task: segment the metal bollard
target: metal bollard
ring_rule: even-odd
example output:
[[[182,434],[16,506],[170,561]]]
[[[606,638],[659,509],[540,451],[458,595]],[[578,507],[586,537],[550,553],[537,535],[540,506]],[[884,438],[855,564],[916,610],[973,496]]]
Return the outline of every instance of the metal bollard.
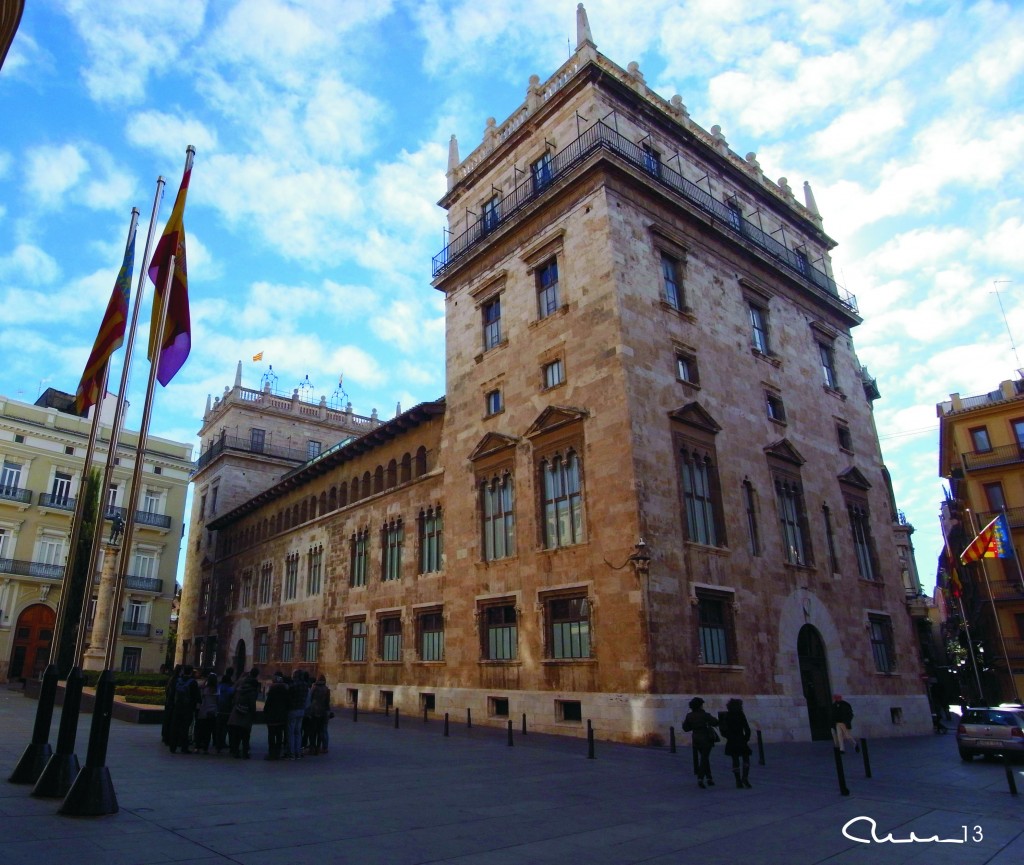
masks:
[[[1011,763],[1011,758],[1009,753],[1004,753],[1003,758],[1004,765],[1009,791],[1014,796],[1018,795],[1018,791]]]
[[[37,706],[32,739],[9,778],[9,782],[17,784],[35,784],[43,772],[53,752],[48,740],[56,696],[58,680],[58,670],[56,664],[49,664],[43,674]]]
[[[675,734],[674,726],[670,726],[669,737],[669,743],[670,753],[674,754],[677,753],[676,737]]]
[[[595,759],[594,738],[594,734],[591,721],[589,718],[587,724],[588,752],[588,759]]]
[[[397,729],[399,728],[399,708],[395,705],[394,718],[394,728]]]
[[[511,719],[507,723],[507,745],[512,748],[513,745],[513,725]]]
[[[449,714],[446,712],[444,715],[444,724],[443,733],[444,737],[449,737]]]
[[[527,735],[527,720],[526,713],[522,713],[522,735]]]
[[[759,728],[756,732],[758,755],[759,765],[764,766],[765,762],[764,746],[763,742],[762,733]]]
[[[428,722],[428,709],[426,703],[424,703],[423,712],[423,722],[426,723]]]
[[[866,738],[861,738],[860,741],[861,753],[864,765],[865,773],[865,777],[870,779],[872,776],[869,755],[868,743]]]
[[[833,750],[840,793],[844,796],[850,795],[850,791],[846,785],[845,777],[845,773],[842,760],[842,753],[836,745]]]
[[[358,702],[353,702],[352,708],[353,712],[353,716],[352,718],[353,722],[358,722]]]
[[[385,701],[385,713],[387,718],[390,714],[390,707],[391,709],[390,703],[389,703]]]
[[[472,729],[472,722],[471,709],[467,707],[467,729]]]

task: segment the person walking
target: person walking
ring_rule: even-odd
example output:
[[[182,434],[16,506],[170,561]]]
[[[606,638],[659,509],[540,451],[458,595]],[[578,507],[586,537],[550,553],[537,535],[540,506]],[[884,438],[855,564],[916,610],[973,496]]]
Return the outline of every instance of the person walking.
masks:
[[[854,745],[855,752],[859,753],[860,749],[859,744],[851,732],[852,728],[853,712],[851,705],[843,699],[843,695],[836,693],[833,697],[833,702],[831,708],[831,722],[833,730],[833,740],[840,753],[845,753],[844,747],[847,740]]]
[[[228,731],[232,757],[249,759],[251,731],[257,708],[257,698],[259,690],[258,678],[259,670],[255,666],[246,677],[242,679],[235,691],[232,711],[228,721]]]
[[[264,707],[264,719],[267,726],[268,748],[267,760],[276,760],[280,758],[284,746],[286,725],[288,718],[288,686],[282,673],[278,671],[274,675],[272,683],[268,689]]]
[[[749,779],[751,749],[749,743],[751,731],[743,709],[742,699],[734,698],[727,701],[726,712],[720,723],[720,728],[725,741],[724,753],[732,758],[732,768],[737,788],[752,788]]]
[[[682,730],[692,733],[692,745],[697,754],[697,767],[698,787],[705,789],[705,778],[708,786],[714,786],[710,762],[710,753],[715,743],[720,739],[714,728],[719,725],[719,721],[703,709],[704,701],[701,697],[695,697],[688,702],[690,710],[684,720]]]

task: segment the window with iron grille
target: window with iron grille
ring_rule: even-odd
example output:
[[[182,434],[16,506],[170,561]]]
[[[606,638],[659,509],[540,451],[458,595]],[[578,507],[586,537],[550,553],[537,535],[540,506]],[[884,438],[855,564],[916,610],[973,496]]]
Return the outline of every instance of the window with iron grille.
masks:
[[[317,622],[308,622],[302,624],[302,644],[303,660],[308,663],[317,663],[319,652],[320,630]]]
[[[363,529],[353,535],[350,542],[351,548],[351,567],[350,586],[355,587],[361,587],[366,585],[369,544],[369,530]]]
[[[687,541],[716,547],[725,542],[720,537],[720,496],[718,492],[717,474],[711,452],[701,449],[687,447],[680,450],[680,472],[686,519]]]
[[[306,596],[312,596],[319,595],[321,591],[322,575],[323,549],[322,545],[310,547],[307,557],[307,569]]]
[[[421,661],[444,661],[444,625],[442,611],[430,611],[419,614],[418,621],[420,656]]]
[[[297,597],[298,577],[298,565],[299,557],[298,553],[294,553],[287,556],[285,560],[284,595],[284,601],[293,600]]]
[[[443,524],[441,507],[430,507],[420,512],[419,521],[420,573],[433,573],[441,570],[443,551]]]
[[[512,476],[506,473],[485,480],[481,483],[482,543],[484,561],[490,561],[515,555],[515,524]]]
[[[265,563],[261,569],[258,596],[258,605],[269,605],[272,600],[273,578],[273,567],[272,563]]]
[[[683,304],[682,297],[680,271],[680,264],[678,259],[665,253],[661,253],[661,266],[663,285],[663,298],[668,305],[677,310],[682,309]]]
[[[545,604],[547,616],[549,657],[556,659],[579,659],[591,657],[590,605],[587,596],[559,597],[548,599]]]
[[[347,629],[348,661],[361,662],[366,661],[366,647],[367,625],[365,619],[358,619],[347,622]]]
[[[542,526],[544,548],[549,549],[577,544],[584,540],[579,458],[571,449],[565,456],[559,454],[541,461],[540,468],[543,495],[542,506],[543,519]]]
[[[495,298],[483,304],[482,310],[483,328],[483,347],[485,351],[500,345],[502,339],[501,324],[501,303],[500,298]]]
[[[509,661],[517,659],[517,612],[514,604],[507,604],[486,606],[483,610],[484,625],[483,634],[483,657],[487,660]]]
[[[877,672],[890,673],[895,670],[895,653],[892,626],[890,617],[878,614],[872,614],[868,616],[872,652]]]
[[[401,617],[396,616],[382,617],[378,622],[379,628],[379,654],[381,661],[392,662],[401,661],[402,637]]]
[[[731,615],[731,600],[697,591],[698,607],[698,631],[701,662],[705,664],[727,665],[732,663],[730,647],[733,641]]]
[[[538,192],[545,188],[551,182],[552,176],[552,171],[551,156],[550,152],[545,152],[542,156],[532,163],[531,168],[531,175],[534,192]]]
[[[264,628],[256,630],[254,638],[255,639],[254,662],[258,664],[266,664],[269,659],[269,634],[268,629]]]
[[[294,654],[294,641],[295,635],[292,625],[288,625],[280,628],[279,633],[280,657],[280,661],[285,662],[289,662],[293,660]]]
[[[806,527],[806,515],[801,484],[792,478],[775,477],[775,487],[785,559],[788,563],[799,565],[808,565],[813,564]]]
[[[768,311],[763,307],[753,304],[748,305],[751,329],[751,344],[754,349],[762,354],[767,355],[771,354],[769,338],[768,321]]]
[[[873,541],[870,529],[870,522],[868,509],[866,504],[861,502],[848,502],[848,511],[851,527],[853,543],[857,561],[859,575],[865,579],[874,580],[877,576],[874,564],[875,556]]]
[[[385,524],[382,529],[382,581],[389,581],[401,579],[402,548],[404,540],[404,530],[401,518]]]
[[[557,311],[560,305],[558,267],[556,258],[552,258],[538,268],[535,275],[537,291],[539,316],[542,320]]]

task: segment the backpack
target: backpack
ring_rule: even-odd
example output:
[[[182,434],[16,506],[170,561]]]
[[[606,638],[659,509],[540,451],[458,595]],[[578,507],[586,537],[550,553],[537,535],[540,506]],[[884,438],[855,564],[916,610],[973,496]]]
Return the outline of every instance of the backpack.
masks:
[[[233,685],[223,684],[219,684],[217,692],[217,709],[218,713],[227,714],[231,713],[233,699],[234,689]]]
[[[187,705],[191,700],[191,696],[190,685],[192,681],[191,677],[179,676],[175,684],[175,700],[178,705]]]

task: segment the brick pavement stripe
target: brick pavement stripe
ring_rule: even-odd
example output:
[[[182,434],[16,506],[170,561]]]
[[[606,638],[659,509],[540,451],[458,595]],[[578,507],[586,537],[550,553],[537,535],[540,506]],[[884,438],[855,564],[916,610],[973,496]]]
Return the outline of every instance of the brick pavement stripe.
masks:
[[[504,729],[452,724],[452,736],[443,739],[439,720],[393,728],[390,718],[362,713],[358,724],[340,714],[331,724],[331,754],[299,761],[264,761],[265,729],[253,729],[253,760],[169,753],[159,742],[159,728],[113,722],[107,763],[122,811],[102,818],[66,818],[56,814],[59,801],[32,799],[26,786],[0,786],[0,813],[5,819],[4,865],[47,865],[63,861],[92,865],[146,865],[163,862],[274,865],[313,863],[497,865],[580,861],[591,865],[752,862],[756,865],[856,865],[860,863],[1002,865],[1024,861],[1024,797],[1009,796],[1002,765],[959,762],[951,735],[872,741],[873,779],[865,779],[859,756],[844,758],[851,797],[839,797],[829,743],[787,743],[767,746],[767,767],[752,766],[753,790],[735,790],[725,756],[717,748],[713,762],[719,786],[707,791],[695,787],[689,750],[645,749],[599,742],[595,761],[586,759],[586,741],[531,734],[507,749]],[[0,770],[9,774],[30,739],[36,704],[15,691],[0,688]],[[861,814],[877,820],[879,836],[956,837],[962,825],[983,825],[985,839],[977,844],[858,844],[841,836],[843,823]],[[92,716],[84,715],[78,731],[79,759],[83,760]],[[1018,784],[1024,790],[1024,764],[1016,765]],[[59,710],[50,731],[55,741]]]

